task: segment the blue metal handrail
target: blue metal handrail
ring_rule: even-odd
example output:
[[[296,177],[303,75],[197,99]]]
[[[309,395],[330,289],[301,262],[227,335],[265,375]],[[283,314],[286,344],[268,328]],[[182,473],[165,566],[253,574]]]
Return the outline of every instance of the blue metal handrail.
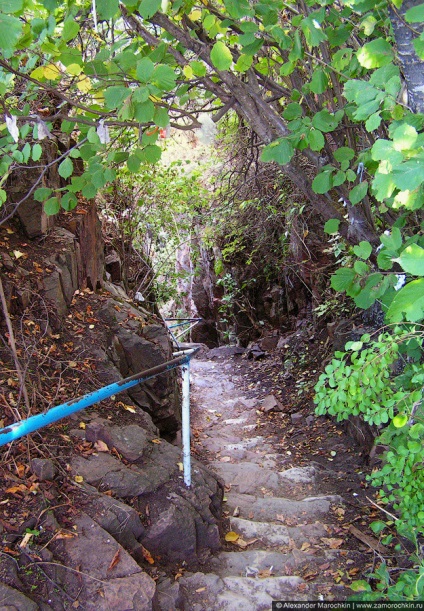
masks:
[[[136,374],[132,376],[99,389],[55,407],[44,413],[37,414],[0,429],[0,446],[4,445],[40,429],[112,396],[180,366],[182,367],[183,381],[183,447],[184,481],[188,487],[191,483],[190,446],[190,433],[189,368],[191,358],[199,351],[200,347],[175,353],[173,359],[157,366]]]
[[[179,344],[178,339],[195,327],[198,323],[204,320],[201,318],[165,318],[164,321],[166,322],[182,321],[175,324],[167,326],[167,327],[172,338],[175,343],[177,348],[179,348]],[[173,333],[172,329],[185,325],[191,325],[183,330],[177,335]]]

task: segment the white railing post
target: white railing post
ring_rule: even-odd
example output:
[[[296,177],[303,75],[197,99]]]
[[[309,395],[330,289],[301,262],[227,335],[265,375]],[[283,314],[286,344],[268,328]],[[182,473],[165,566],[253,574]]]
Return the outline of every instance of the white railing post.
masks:
[[[191,487],[191,464],[190,441],[190,359],[181,367],[182,373],[182,433],[183,455],[183,460],[184,482],[187,487]]]

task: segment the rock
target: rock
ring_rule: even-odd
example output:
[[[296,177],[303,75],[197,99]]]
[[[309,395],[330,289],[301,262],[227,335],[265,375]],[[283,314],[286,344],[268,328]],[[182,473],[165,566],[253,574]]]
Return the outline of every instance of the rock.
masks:
[[[182,590],[184,603],[184,609],[190,609],[190,611],[201,611],[212,609],[216,611],[233,611],[246,609],[258,611],[269,611],[272,606],[272,602],[278,600],[308,600],[307,588],[301,593],[297,587],[305,582],[299,577],[291,576],[285,576],[261,579],[256,579],[249,577],[228,577],[222,578],[212,573],[197,573],[180,578],[180,586]]]
[[[64,569],[54,566],[55,580],[72,598],[84,600],[84,611],[152,611],[155,603],[155,583],[117,542],[87,514],[83,513],[75,519],[77,537],[51,542],[50,547],[55,555],[64,565]],[[67,567],[76,569],[77,572],[70,571]]]
[[[0,253],[1,261],[1,262],[7,271],[13,271],[14,269],[14,264],[11,258],[8,253],[4,252]]]
[[[269,522],[275,520],[277,515],[282,515],[286,518],[293,519],[294,523],[316,520],[317,515],[328,513],[332,501],[325,497],[317,497],[296,501],[283,498],[271,497],[260,498],[252,495],[229,492],[227,495],[227,500],[226,509],[231,513],[236,506],[240,508],[240,517],[261,521]]]
[[[110,450],[114,448],[129,462],[136,462],[142,458],[147,449],[149,443],[146,432],[139,425],[111,426],[106,420],[100,419],[89,422],[86,428],[86,439],[93,442],[100,440],[106,443]]]
[[[98,493],[94,487],[85,484],[84,487],[87,493],[87,501],[83,507],[88,515],[98,524],[111,535],[126,549],[132,552],[137,552],[140,546],[138,540],[143,537],[145,533],[145,529],[142,524],[139,516],[135,509],[116,499],[104,494]]]
[[[290,481],[291,483],[300,484],[298,483],[308,484],[312,484],[315,482],[315,478],[316,472],[315,468],[311,466],[305,467],[294,467],[283,471],[279,473],[281,479]]]
[[[293,414],[291,414],[291,420],[293,424],[295,424],[301,421],[304,417],[303,413],[301,412],[297,412]]]
[[[258,344],[252,344],[246,350],[248,358],[249,359],[257,360],[266,356],[266,354]]]
[[[223,357],[236,356],[245,354],[245,349],[241,347],[237,346],[220,346],[222,347],[213,348],[208,351],[206,357],[211,359]]]
[[[157,580],[157,594],[159,610],[162,611],[176,611],[181,608],[182,600],[180,589],[179,581],[171,581],[168,577]]]
[[[160,555],[162,559],[172,562],[180,562],[197,563],[212,550],[220,549],[219,525],[223,494],[223,484],[196,461],[192,463],[192,485],[189,489],[184,485],[178,464],[181,460],[181,450],[162,440],[161,444],[151,444],[151,451],[144,453],[137,463],[127,467],[111,455],[104,453],[87,458],[75,457],[71,463],[73,473],[82,476],[85,482],[94,486],[101,491],[106,490],[123,499],[128,498],[135,499],[135,508],[143,515],[148,516],[148,524],[138,539],[152,554]]]
[[[289,529],[285,526],[281,524],[274,524],[267,522],[256,522],[236,517],[230,517],[230,524],[231,530],[236,532],[241,535],[244,540],[259,539],[262,544],[268,546],[282,546],[289,545],[290,541],[290,536]]]
[[[40,459],[36,458],[31,461],[31,470],[37,477],[41,481],[50,481],[54,479],[57,473],[57,467],[51,459]]]
[[[118,254],[114,249],[105,257],[105,268],[110,275],[111,280],[114,284],[121,282],[122,278],[122,272],[121,267],[122,265],[121,260]]]
[[[56,269],[48,275],[43,278],[43,286],[45,299],[52,302],[58,315],[63,317],[68,311],[68,307],[63,293],[61,279],[61,272]]]
[[[261,408],[261,411],[267,413],[271,411],[277,411],[281,412],[284,411],[284,407],[281,403],[274,395],[271,394],[266,396],[263,400]]]
[[[147,325],[144,314],[129,304],[122,304],[110,298],[103,307],[99,310],[98,315],[110,328],[111,334],[108,354],[119,372],[124,378],[151,368],[172,359],[172,348],[168,332],[164,326],[155,324]],[[177,375],[175,371],[170,371],[136,386],[127,391],[133,402],[149,414],[162,434],[173,435],[181,427],[181,405],[178,392]]]
[[[271,336],[267,336],[260,340],[260,346],[263,351],[268,352],[274,350],[277,346],[279,338],[276,334]]]
[[[306,423],[308,426],[312,426],[314,423],[316,419],[315,418],[313,415],[310,415],[306,417]]]
[[[0,583],[0,611],[38,611],[39,607],[36,603],[17,590],[1,582]]]

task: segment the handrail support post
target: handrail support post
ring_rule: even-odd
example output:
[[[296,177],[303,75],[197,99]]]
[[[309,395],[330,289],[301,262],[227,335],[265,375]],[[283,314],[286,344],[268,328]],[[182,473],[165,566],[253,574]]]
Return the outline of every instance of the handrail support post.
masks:
[[[191,463],[190,440],[190,359],[181,367],[182,375],[182,434],[183,456],[183,462],[184,482],[188,489],[191,485]]]

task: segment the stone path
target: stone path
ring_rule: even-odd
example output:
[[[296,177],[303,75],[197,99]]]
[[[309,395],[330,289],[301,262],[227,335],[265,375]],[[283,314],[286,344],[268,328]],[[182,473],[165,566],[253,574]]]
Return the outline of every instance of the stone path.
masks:
[[[208,354],[217,356],[217,360],[196,360],[192,362],[192,390],[193,418],[199,433],[193,447],[201,448],[210,458],[209,466],[224,480],[226,493],[224,506],[227,517],[227,529],[239,536],[238,540],[227,543],[227,548],[216,555],[204,571],[185,575],[179,581],[183,609],[193,611],[253,611],[270,610],[272,600],[345,600],[353,592],[335,583],[334,574],[338,569],[348,570],[355,566],[355,552],[343,549],[343,542],[333,537],[334,511],[344,501],[337,495],[320,495],[317,491],[320,472],[316,465],[312,466],[287,468],[284,464],[287,458],[277,453],[258,431],[257,423],[259,400],[247,398],[244,378],[233,374],[234,366],[226,359],[219,358],[219,349]]]

